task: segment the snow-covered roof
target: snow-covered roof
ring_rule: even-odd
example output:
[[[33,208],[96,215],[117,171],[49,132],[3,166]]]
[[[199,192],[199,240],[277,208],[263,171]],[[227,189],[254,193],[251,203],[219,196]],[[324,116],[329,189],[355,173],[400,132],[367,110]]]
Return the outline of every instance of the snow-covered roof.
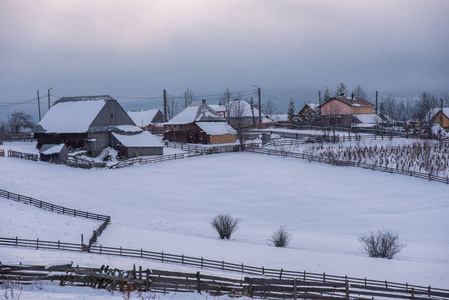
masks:
[[[181,112],[169,121],[164,124],[168,125],[187,124],[195,122],[222,121],[225,121],[224,117],[219,114],[211,108],[204,102],[193,102]]]
[[[232,134],[236,134],[236,131],[229,125],[225,122],[200,122],[196,123],[206,134],[211,135],[217,135]]]
[[[128,114],[132,120],[133,120],[136,125],[142,127],[147,126],[152,123],[156,115],[160,110],[158,109],[152,109],[150,110],[130,111],[128,111]]]
[[[233,112],[236,108],[241,109],[241,116],[244,117],[251,117],[253,116],[251,106],[251,104],[246,101],[242,100],[233,100],[229,102],[229,107],[230,117],[234,117],[235,113]],[[226,111],[226,106],[222,104],[217,104],[219,105],[209,105],[212,109],[218,112],[222,112]],[[259,112],[259,110],[257,109],[255,105],[254,106],[254,116],[258,118]]]
[[[66,145],[64,144],[44,144],[41,148],[39,152],[40,153],[46,155],[54,154],[56,153],[60,153],[63,148]]]
[[[123,146],[128,147],[163,147],[162,143],[153,135],[149,132],[148,131],[144,131],[142,132],[137,134],[127,135],[115,133],[112,133],[113,135]]]
[[[52,133],[80,133],[88,131],[89,127],[106,103],[105,98],[76,101],[60,101],[62,98],[56,102],[38,124],[45,132]],[[70,97],[72,100],[74,97]]]
[[[379,116],[373,113],[374,114],[353,114],[353,116],[357,118],[361,123],[366,124],[378,124],[384,122]]]

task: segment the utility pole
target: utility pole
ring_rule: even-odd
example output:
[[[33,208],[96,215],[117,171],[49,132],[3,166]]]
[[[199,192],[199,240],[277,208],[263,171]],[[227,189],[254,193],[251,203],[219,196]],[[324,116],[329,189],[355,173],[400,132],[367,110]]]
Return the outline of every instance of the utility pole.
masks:
[[[39,90],[37,90],[38,107],[39,117],[39,121],[41,121],[41,116],[40,103]]]
[[[53,88],[49,88],[48,91],[48,108],[49,110],[51,106],[50,101],[50,90]]]
[[[440,99],[440,105],[441,109],[440,114],[440,123],[442,129],[443,127],[443,99]]]
[[[167,90],[163,89],[163,108],[164,122],[167,122],[167,102],[166,91]]]
[[[319,106],[321,106],[321,91],[319,91]]]
[[[376,93],[376,116],[377,114],[377,97],[379,96],[379,92],[377,90]]]

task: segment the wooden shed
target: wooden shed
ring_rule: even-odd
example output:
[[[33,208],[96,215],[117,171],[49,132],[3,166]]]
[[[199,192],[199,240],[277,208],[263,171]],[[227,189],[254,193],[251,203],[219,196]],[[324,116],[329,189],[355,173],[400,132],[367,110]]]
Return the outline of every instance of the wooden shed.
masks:
[[[128,158],[144,156],[163,155],[163,145],[157,138],[147,131],[145,131],[135,134],[126,134],[112,133],[113,137],[113,141],[114,147],[121,152],[124,156]]]
[[[41,148],[39,152],[41,161],[56,163],[62,163],[68,160],[68,149],[65,144],[46,144],[41,147]]]

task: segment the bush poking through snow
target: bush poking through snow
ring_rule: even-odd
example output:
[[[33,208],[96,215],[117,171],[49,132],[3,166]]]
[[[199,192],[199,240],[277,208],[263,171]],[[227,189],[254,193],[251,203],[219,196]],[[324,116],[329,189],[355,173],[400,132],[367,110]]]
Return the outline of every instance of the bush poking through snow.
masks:
[[[370,235],[359,237],[359,240],[363,247],[366,253],[371,257],[377,257],[391,259],[397,254],[399,253],[401,249],[405,247],[405,244],[399,242],[398,235],[385,230],[380,230],[375,234],[371,231]]]
[[[280,227],[278,230],[273,233],[270,239],[270,240],[276,248],[277,247],[287,247],[288,244],[290,240],[291,235],[290,234],[284,227]]]
[[[221,239],[230,239],[232,233],[236,231],[241,220],[237,218],[233,218],[230,214],[220,214],[216,216],[215,216],[211,222],[212,227],[217,230]]]

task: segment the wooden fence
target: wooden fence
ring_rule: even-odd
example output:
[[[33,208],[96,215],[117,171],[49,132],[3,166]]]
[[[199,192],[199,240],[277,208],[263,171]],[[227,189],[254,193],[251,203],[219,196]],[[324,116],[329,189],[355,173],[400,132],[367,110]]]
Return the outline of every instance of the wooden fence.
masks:
[[[302,153],[298,153],[285,151],[273,150],[261,148],[253,148],[246,150],[252,153],[256,153],[279,156],[297,158],[305,160],[325,163],[334,165],[343,166],[361,167],[361,168],[380,171],[389,173],[394,174],[398,174],[410,176],[428,180],[433,181],[449,184],[449,177],[443,177],[430,174],[411,171],[375,165],[349,161],[328,159]]]
[[[239,145],[225,146],[209,147],[201,146],[170,142],[166,142],[166,146],[169,147],[186,151],[186,153],[179,153],[168,155],[157,156],[149,157],[142,158],[142,157],[124,160],[110,167],[113,169],[125,167],[130,166],[136,164],[143,164],[158,163],[166,161],[182,159],[189,157],[194,157],[204,155],[223,153],[230,152],[235,152],[239,151]]]
[[[8,157],[11,157],[24,159],[28,160],[37,161],[39,160],[39,155],[37,154],[26,153],[15,151],[10,149],[9,151],[8,149]]]
[[[181,264],[195,267],[243,273],[255,276],[263,276],[262,279],[249,278],[244,280],[248,288],[246,294],[254,296],[276,298],[286,298],[303,297],[307,292],[307,298],[318,298],[323,299],[322,295],[326,294],[330,299],[347,298],[348,292],[351,299],[368,299],[359,296],[410,299],[449,299],[449,290],[427,286],[422,286],[391,282],[325,274],[273,269],[262,267],[257,267],[201,258],[157,252],[148,251],[141,249],[129,249],[121,247],[105,247],[101,245],[95,245],[90,248],[90,253],[155,260],[160,262]],[[71,251],[79,252],[84,251],[84,245],[80,244],[35,240],[12,238],[0,238],[0,245],[5,246],[25,247],[37,249],[45,249]],[[175,285],[166,291],[182,288]]]
[[[0,197],[27,204],[34,206],[38,208],[58,213],[72,216],[76,217],[80,217],[90,219],[110,222],[110,216],[102,215],[78,210],[57,205],[54,204],[18,194],[1,189],[0,190]]]
[[[89,244],[84,246],[81,251],[89,252],[92,245],[96,243],[98,238],[106,228],[111,222],[111,217],[104,215],[96,214],[64,207],[32,198],[0,189],[0,197],[23,203],[32,205],[38,208],[58,213],[72,216],[96,220],[103,221],[99,228],[93,231],[93,235],[89,240]]]

